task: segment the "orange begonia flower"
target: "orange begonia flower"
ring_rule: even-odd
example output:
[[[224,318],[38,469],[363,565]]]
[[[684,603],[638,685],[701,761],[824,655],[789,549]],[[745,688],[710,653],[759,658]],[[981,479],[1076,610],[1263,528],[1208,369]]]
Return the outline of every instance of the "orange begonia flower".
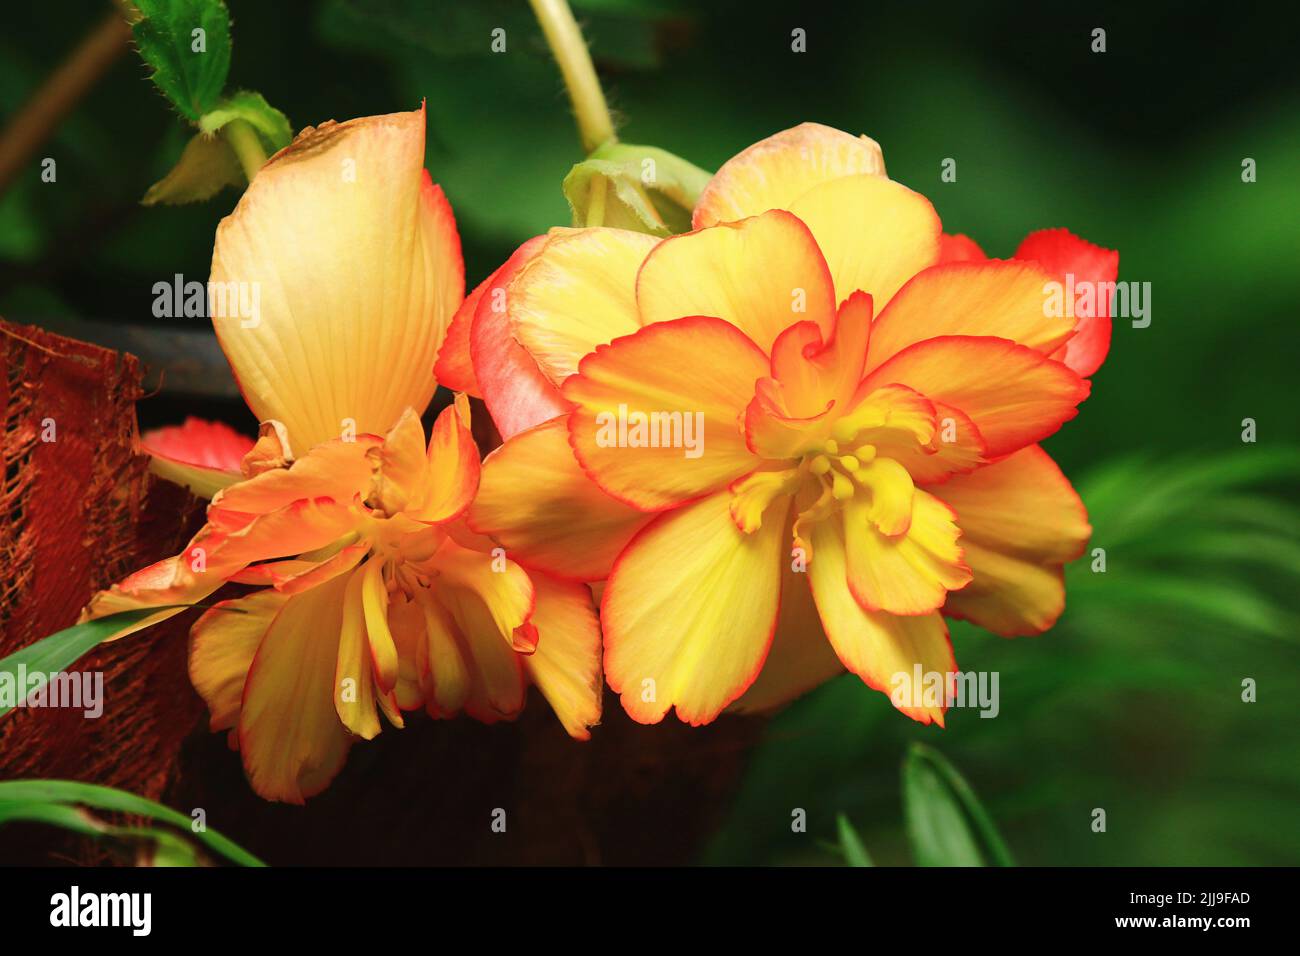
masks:
[[[748,148],[723,166],[700,197],[690,233],[664,240],[611,228],[558,229],[529,243],[470,297],[454,319],[437,368],[461,387],[481,394],[508,441],[488,458],[468,525],[499,542],[524,566],[580,581],[607,580],[601,610],[606,678],[635,720],[657,722],[672,708],[688,723],[708,723],[727,707],[754,711],[786,701],[846,668],[886,693],[899,673],[956,671],[944,616],[963,617],[1004,635],[1039,633],[1052,625],[1064,608],[1063,564],[1081,554],[1090,532],[1083,504],[1038,443],[1074,416],[1109,343],[1109,318],[1054,314],[1044,305],[1048,284],[1066,272],[1113,280],[1118,256],[1058,231],[1031,236],[1014,261],[987,260],[971,240],[945,236],[929,201],[887,177],[876,143],[806,123]],[[894,701],[915,720],[943,723],[946,701]]]
[[[488,722],[518,715],[531,682],[547,697],[570,734],[585,739],[600,716],[599,628],[588,587],[525,570],[461,520],[479,487],[480,463],[463,394],[437,417],[427,443],[419,415],[434,392],[433,362],[464,291],[460,247],[449,205],[423,169],[424,115],[423,110],[310,128],[267,163],[217,233],[211,282],[259,287],[261,315],[213,315],[219,338],[251,409],[264,421],[259,438],[232,473],[231,460],[238,438],[195,422],[146,436],[145,447],[163,456],[156,469],[174,480],[215,491],[204,526],[182,553],[136,573],[91,600],[87,618],[143,606],[163,609],[118,637],[174,614],[230,582],[260,588],[209,608],[191,630],[190,675],[211,711],[211,727],[230,730],[253,788],[265,798],[297,802],[322,790],[340,769],[352,742],[380,732],[379,712],[400,728],[402,711],[423,708],[437,718],[463,712]]]

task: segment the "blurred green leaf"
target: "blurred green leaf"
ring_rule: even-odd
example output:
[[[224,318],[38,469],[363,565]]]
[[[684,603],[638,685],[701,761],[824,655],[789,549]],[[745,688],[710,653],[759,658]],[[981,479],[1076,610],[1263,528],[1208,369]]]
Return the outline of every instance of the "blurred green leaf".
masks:
[[[1011,855],[987,812],[967,782],[941,754],[929,747],[914,743],[908,751],[902,770],[902,791],[907,832],[917,864],[921,866],[1014,866]]]
[[[123,813],[169,824],[192,836],[195,841],[240,866],[260,867],[266,864],[210,827],[194,831],[192,819],[166,806],[128,792],[109,787],[64,780],[20,780],[0,782],[0,824],[19,821],[44,823],[92,836],[151,840],[155,843],[154,865],[196,865],[199,861],[190,843],[171,831],[154,827],[122,826],[106,823],[84,809],[88,807],[103,812]]]
[[[152,69],[151,79],[185,117],[195,122],[216,106],[226,83],[231,53],[230,20],[225,4],[219,0],[132,0],[142,16],[132,27],[139,54]]]
[[[860,837],[846,816],[842,813],[837,816],[837,826],[839,838],[839,847],[850,867],[868,867],[875,866]]]

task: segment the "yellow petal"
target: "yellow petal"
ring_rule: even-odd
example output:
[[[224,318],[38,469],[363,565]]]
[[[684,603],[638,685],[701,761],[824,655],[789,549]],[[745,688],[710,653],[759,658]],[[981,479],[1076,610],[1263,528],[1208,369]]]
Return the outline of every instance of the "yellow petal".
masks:
[[[858,174],[886,175],[879,144],[865,136],[855,136],[817,123],[804,123],[773,135],[747,148],[724,164],[701,193],[693,212],[693,226],[697,229],[723,222],[739,220],[772,209],[788,209],[795,200],[819,183],[844,176]]]
[[[205,701],[210,711],[210,729],[214,731],[230,729],[236,725],[248,672],[259,645],[272,620],[289,597],[272,590],[263,590],[242,598],[219,602],[201,616],[191,629],[189,648],[189,674],[195,689]]]
[[[633,719],[643,723],[657,723],[674,705],[679,718],[696,726],[711,721],[754,682],[768,652],[777,620],[786,515],[773,513],[753,535],[741,532],[730,517],[730,493],[723,491],[661,515],[634,539],[617,561],[603,595],[601,617],[605,638],[605,673],[610,686],[621,695],[623,707]]]
[[[460,712],[470,694],[472,679],[464,641],[451,614],[428,590],[421,589],[416,592],[416,599],[424,615],[426,640],[424,684],[426,710],[433,717],[450,717]]]
[[[941,225],[928,199],[882,176],[856,175],[833,179],[808,191],[790,206],[790,211],[807,225],[820,248],[834,280],[835,302],[841,302],[858,290],[871,294],[875,312],[879,315],[900,287],[917,273],[937,261]]]
[[[362,570],[361,596],[369,648],[373,660],[375,675],[382,693],[390,692],[396,684],[398,665],[397,651],[387,620],[388,594],[383,575],[384,560],[377,556],[371,558]]]
[[[527,624],[534,608],[535,595],[532,581],[524,569],[503,556],[468,549],[451,540],[446,540],[428,566],[437,573],[435,587],[441,597],[447,590],[462,590],[474,595],[485,608],[499,640],[507,647],[519,646],[522,641],[531,642],[531,635],[520,633]]]
[[[557,385],[574,372],[583,356],[619,336],[633,333],[640,326],[635,299],[637,273],[646,257],[659,240],[643,233],[614,228],[552,229],[543,248],[521,268],[509,284],[505,299],[513,332],[551,381]]]
[[[601,667],[601,632],[588,586],[559,580],[543,574],[533,574],[532,578],[536,592],[536,605],[532,620],[538,631],[538,644],[534,653],[525,658],[524,665],[531,680],[541,690],[570,736],[585,740],[591,738],[588,728],[600,722],[603,687]]]
[[[957,671],[946,627],[939,612],[905,617],[865,610],[849,590],[845,539],[841,524],[823,520],[812,529],[813,557],[809,572],[812,591],[827,636],[843,664],[872,688],[891,694],[900,684],[900,673],[910,681],[919,662],[923,674],[935,673],[946,676]],[[895,701],[895,706],[919,722],[944,724],[944,708],[909,697]]]
[[[239,744],[247,775],[254,790],[265,799],[299,803],[324,789],[343,766],[352,739],[340,722],[334,704],[334,682],[338,653],[338,641],[347,577],[338,577],[322,586],[290,598],[271,622],[261,642],[250,669],[239,718]]]
[[[963,532],[964,559],[974,574],[969,586],[950,595],[943,613],[969,620],[1005,636],[1041,633],[1055,623],[1065,606],[1062,565],[1082,555],[1091,532],[1085,508],[1066,477],[1043,450],[1035,444],[967,475],[957,476],[928,490],[953,508]]]
[[[422,110],[369,117],[307,129],[262,168],[232,213],[218,226],[210,279],[226,296],[225,308],[213,307],[215,330],[250,407],[260,420],[276,419],[286,426],[294,452],[301,453],[352,428],[358,433],[384,434],[408,405],[422,412],[436,387],[432,371],[440,344],[465,290],[459,242],[449,205],[423,169],[425,117]]]
[[[369,740],[380,732],[375,699],[374,672],[367,634],[363,594],[364,583],[367,571],[363,569],[352,573],[349,577],[345,591],[333,687],[333,697],[338,718],[353,734]]]
[[[905,615],[923,614],[941,607],[949,591],[957,590],[970,581],[971,573],[963,562],[958,540],[960,532],[949,508],[929,494],[918,490],[913,495],[911,520],[906,533],[890,538],[878,530],[870,517],[871,507],[858,496],[846,502],[843,515],[849,588],[865,609]],[[813,538],[814,563],[819,559],[817,539]],[[833,515],[827,522],[836,523]]]
[[[648,324],[694,316],[709,316],[724,319],[743,331],[763,352],[768,352],[779,334],[800,320],[814,322],[827,338],[833,326],[836,302],[830,274],[822,254],[805,224],[785,211],[773,211],[740,222],[726,224],[664,240],[648,256],[637,280],[636,295],[642,323]]]
[[[797,572],[791,554],[782,555],[781,604],[777,626],[771,647],[759,676],[746,692],[728,710],[743,713],[765,712],[789,702],[844,671],[844,667],[825,634],[812,596],[807,568]]]

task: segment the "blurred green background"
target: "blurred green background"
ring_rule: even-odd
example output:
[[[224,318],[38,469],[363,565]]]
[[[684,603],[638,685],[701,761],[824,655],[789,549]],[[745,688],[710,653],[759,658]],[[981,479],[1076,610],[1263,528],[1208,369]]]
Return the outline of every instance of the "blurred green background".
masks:
[[[852,676],[831,682],[776,717],[752,758],[743,791],[702,859],[714,863],[838,862],[836,814],[844,813],[877,863],[909,863],[898,772],[909,742],[921,739],[945,755],[970,780],[1019,862],[1042,864],[1300,864],[1300,669],[1296,592],[1300,587],[1300,426],[1294,413],[1300,280],[1300,81],[1288,32],[1249,4],[1100,5],[1055,11],[1009,4],[839,5],[823,13],[794,4],[574,0],[625,140],[664,147],[710,170],[751,142],[807,119],[871,135],[882,144],[891,176],[931,197],[949,232],[967,232],[992,255],[1009,255],[1029,230],[1059,225],[1121,253],[1120,279],[1152,283],[1152,325],[1141,330],[1117,320],[1111,354],[1078,418],[1046,444],[1087,501],[1108,570],[1071,566],[1067,615],[1043,637],[1006,641],[959,624],[953,634],[960,667],[1000,672],[1001,712],[993,721],[955,710],[945,731],[913,725]],[[257,89],[296,127],[429,104],[428,168],[454,204],[473,285],[530,236],[568,220],[559,182],[581,155],[560,80],[524,0],[326,0],[318,3],[229,0],[235,37],[230,86]],[[36,165],[0,198],[0,314],[121,346],[186,323],[152,318],[152,284],[176,273],[206,277],[215,225],[235,204],[233,190],[198,206],[141,208],[137,201],[178,157],[187,133],[131,56],[122,57],[40,153],[58,158],[58,184],[41,183]],[[12,5],[0,44],[0,127],[110,6],[102,0]],[[196,412],[254,427],[227,382],[186,392],[182,376],[139,407],[146,427]],[[791,833],[792,808],[807,809],[808,834]],[[489,52],[492,28],[507,30],[507,52]],[[1093,28],[1107,30],[1107,52],[1091,53]],[[791,52],[792,29],[807,31],[807,53]],[[1257,421],[1258,442],[1242,443],[1242,419]],[[957,182],[940,182],[943,159],[956,159]],[[1242,182],[1242,159],[1257,161],[1258,182]],[[201,319],[184,342],[212,344]],[[1093,808],[1107,810],[1107,832],[1092,832]],[[1241,701],[1243,679],[1257,681],[1258,701]]]

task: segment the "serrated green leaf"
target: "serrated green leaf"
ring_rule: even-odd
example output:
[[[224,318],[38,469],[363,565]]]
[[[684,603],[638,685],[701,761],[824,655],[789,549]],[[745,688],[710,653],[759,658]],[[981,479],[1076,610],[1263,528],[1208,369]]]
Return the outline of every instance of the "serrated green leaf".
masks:
[[[196,122],[216,106],[224,89],[230,64],[231,46],[229,14],[222,0],[133,0],[143,17],[132,25],[132,29],[140,55],[152,69],[151,80],[187,119]]]
[[[48,675],[66,669],[116,631],[142,620],[167,608],[155,607],[126,611],[75,625],[46,637],[20,649],[0,660],[0,675],[7,675],[17,697],[15,703],[25,698],[48,681]],[[40,676],[40,680],[30,688],[18,686],[18,671],[21,666],[28,676]],[[9,713],[14,708],[12,703],[7,706],[0,706],[0,718]]]
[[[238,119],[246,120],[254,129],[271,153],[287,146],[292,141],[293,133],[289,120],[283,113],[269,104],[260,93],[252,91],[241,91],[224,99],[212,110],[204,114],[199,120],[199,128],[204,133],[213,134],[232,121]]]
[[[967,782],[941,754],[929,747],[913,743],[903,764],[902,785],[906,829],[916,862],[919,866],[1014,866],[1010,853],[986,811]]]
[[[841,813],[837,817],[837,824],[839,839],[839,846],[849,866],[854,867],[868,867],[875,866],[861,839],[845,814]]]
[[[143,205],[167,204],[175,205],[204,201],[229,186],[243,186],[246,182],[242,168],[233,150],[224,138],[200,133],[189,141],[176,165],[163,179],[152,185],[142,200]]]
[[[186,843],[174,832],[150,827],[116,826],[100,821],[83,808],[135,815],[174,826],[219,855],[242,866],[259,867],[266,865],[256,857],[215,830],[208,827],[195,833],[190,818],[166,806],[123,790],[73,781],[41,780],[0,781],[0,825],[14,821],[42,822],[89,835],[150,839],[156,841],[154,865],[194,865],[180,862],[186,858],[198,861],[191,851],[187,856],[177,844]]]

